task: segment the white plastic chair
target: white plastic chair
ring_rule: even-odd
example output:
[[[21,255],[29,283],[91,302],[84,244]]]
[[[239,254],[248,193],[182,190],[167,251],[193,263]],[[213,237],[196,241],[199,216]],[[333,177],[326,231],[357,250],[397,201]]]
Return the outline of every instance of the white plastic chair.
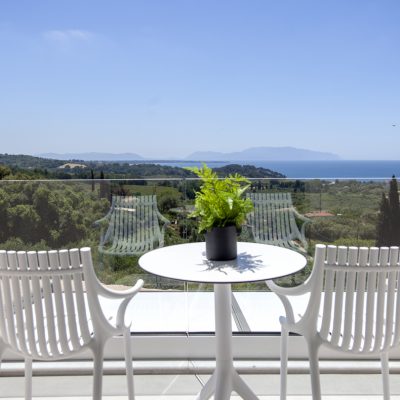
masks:
[[[94,225],[102,227],[101,239],[98,249],[101,254],[116,256],[140,255],[153,249],[164,246],[164,241],[165,229],[171,223],[158,211],[156,195],[134,196],[123,196],[113,195],[111,207],[106,216],[94,223]]]
[[[250,228],[255,242],[275,245],[292,249],[307,254],[308,243],[305,234],[306,225],[312,221],[298,213],[293,205],[291,193],[247,193],[247,198],[250,198],[254,206],[254,210],[248,214],[247,219]],[[296,220],[302,220],[302,225],[300,231]]]
[[[106,341],[115,335],[123,334],[129,399],[134,399],[132,359],[130,341],[130,327],[125,322],[125,313],[128,303],[139,291],[144,282],[140,279],[133,288],[124,292],[113,291],[103,286],[98,280],[94,272],[90,248],[68,250],[30,252],[0,251],[0,361],[3,353],[8,348],[16,352],[25,358],[25,400],[32,399],[32,360],[55,360],[64,359],[88,349],[92,350],[94,361],[93,399],[100,400],[102,395],[103,352]],[[116,315],[115,325],[111,324],[101,309],[99,296],[122,300]]]
[[[336,350],[357,355],[380,356],[383,381],[384,400],[390,399],[388,354],[391,349],[399,345],[400,339],[400,278],[399,247],[365,248],[317,245],[315,253],[314,267],[308,280],[302,285],[292,288],[281,288],[271,281],[266,282],[270,289],[277,294],[283,303],[287,316],[280,319],[282,329],[281,342],[281,399],[286,399],[287,377],[287,351],[288,333],[293,332],[303,335],[307,343],[309,352],[312,394],[314,400],[321,398],[321,392],[319,376],[318,354],[321,344]],[[310,297],[305,312],[296,321],[289,297],[309,293]]]

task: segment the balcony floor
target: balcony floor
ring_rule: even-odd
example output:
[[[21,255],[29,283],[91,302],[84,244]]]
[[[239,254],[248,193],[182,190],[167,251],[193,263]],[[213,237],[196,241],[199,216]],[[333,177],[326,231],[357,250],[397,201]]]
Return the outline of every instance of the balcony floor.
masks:
[[[209,376],[199,375],[144,375],[135,377],[136,393],[136,399],[154,400],[158,399],[179,400],[193,399],[201,387],[202,382],[206,381]],[[365,399],[372,400],[382,399],[380,375],[375,374],[361,375],[333,375],[328,374],[320,376],[323,393],[323,399],[336,400],[352,399],[357,400]],[[91,377],[87,376],[35,377],[33,391],[35,400],[54,398],[62,400],[91,399]],[[279,375],[243,375],[246,381],[261,399],[278,400]],[[305,374],[289,375],[289,381],[288,400],[301,400],[310,399],[310,389],[309,376]],[[118,400],[127,399],[125,392],[125,376],[104,376],[104,400]],[[0,378],[1,399],[23,399],[23,377]],[[392,400],[400,400],[400,375],[393,375],[391,379]]]
[[[190,331],[210,331],[214,330],[213,293],[173,293],[141,293],[135,302],[130,306],[137,333],[143,330],[167,331],[171,330]],[[193,399],[209,376],[202,374],[213,370],[213,361],[165,361],[160,362],[154,361],[144,361],[134,362],[136,400],[180,400]],[[373,362],[372,368],[369,361],[362,363],[348,360],[344,363],[321,361],[321,386],[324,400],[373,400],[382,399],[382,385],[378,362]],[[73,362],[71,366],[54,367],[60,363],[38,365],[33,381],[33,391],[34,399],[81,400],[91,399],[92,386],[91,362]],[[251,331],[279,331],[278,315],[283,311],[277,298],[271,293],[254,293],[238,292],[235,296]],[[261,399],[275,400],[279,398],[279,360],[266,362],[254,361],[247,362],[239,361],[237,366],[247,372],[242,374],[243,378]],[[5,361],[0,369],[0,400],[23,399],[24,378],[22,376],[23,367],[20,362]],[[106,361],[103,387],[105,400],[127,400],[125,378],[122,374],[123,368],[123,361]],[[310,379],[307,370],[309,364],[305,361],[292,361],[292,371],[288,379],[288,400],[311,399]],[[400,363],[397,359],[391,362],[392,373],[390,377],[392,400],[400,400]],[[260,318],[260,309],[269,311],[269,318]],[[307,303],[305,298],[295,304],[300,307]],[[114,312],[114,305],[104,304],[110,311]],[[232,321],[235,331],[239,331],[233,317]],[[169,313],[164,309],[167,303],[169,307]],[[189,321],[181,315],[190,315]],[[194,367],[188,371],[186,365]],[[154,314],[149,319],[149,313]]]
[[[209,372],[216,366],[214,361],[153,360],[153,361],[134,361],[136,399],[143,400],[180,400],[193,399],[210,376]],[[367,399],[372,400],[382,399],[382,385],[379,370],[379,362],[375,361],[360,362],[356,361],[321,360],[321,383],[324,400],[348,399],[355,400]],[[56,363],[47,365],[42,363],[34,364],[33,393],[35,400],[51,398],[61,400],[91,399],[92,383],[92,362],[73,361],[67,368]],[[279,398],[279,360],[274,361],[240,361],[235,363],[243,378],[261,399],[275,400]],[[307,360],[289,360],[288,400],[300,400],[311,399],[310,379]],[[3,371],[0,375],[0,398],[4,400],[9,399],[23,399],[24,382],[23,373],[23,362],[5,362]],[[105,366],[103,388],[105,400],[119,400],[126,399],[126,379],[123,373],[124,361],[106,361]],[[400,361],[392,361],[390,380],[392,400],[400,400]]]

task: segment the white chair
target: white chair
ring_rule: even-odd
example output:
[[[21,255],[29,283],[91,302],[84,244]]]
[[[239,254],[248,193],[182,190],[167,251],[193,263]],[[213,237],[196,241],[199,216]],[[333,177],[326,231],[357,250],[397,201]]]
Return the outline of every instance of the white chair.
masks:
[[[380,356],[382,371],[384,400],[390,399],[388,354],[390,350],[399,345],[400,339],[400,278],[399,247],[365,248],[317,245],[315,253],[314,267],[308,280],[302,285],[292,288],[281,288],[271,281],[266,282],[269,288],[277,294],[283,303],[287,316],[280,318],[282,328],[281,343],[281,399],[286,399],[287,375],[287,351],[288,333],[293,332],[303,335],[307,343],[310,362],[312,396],[314,400],[322,398],[319,377],[318,353],[321,345],[337,350],[355,355]],[[289,297],[304,294],[310,292],[309,301],[304,313],[296,320]]]
[[[5,350],[9,348],[25,358],[25,400],[32,399],[32,360],[55,360],[64,359],[88,349],[92,350],[94,361],[93,399],[100,400],[102,395],[103,352],[106,341],[115,335],[123,334],[127,376],[129,400],[134,398],[132,359],[130,341],[130,327],[125,322],[125,313],[128,303],[139,291],[144,282],[140,279],[133,288],[124,292],[113,291],[105,287],[98,281],[93,268],[90,248],[68,250],[30,252],[0,251],[0,359]],[[111,323],[104,314],[100,305],[99,296],[121,300],[116,316],[115,325]]]
[[[269,244],[289,248],[306,254],[308,245],[305,235],[305,229],[310,220],[297,212],[293,205],[292,198],[290,193],[247,193],[247,198],[250,198],[254,206],[254,210],[248,214],[247,218],[248,224],[251,229],[255,242]],[[300,231],[296,220],[302,221],[302,225]]]
[[[117,256],[123,256],[140,255],[155,248],[164,247],[164,241],[165,229],[171,223],[158,211],[156,195],[136,196],[123,196],[113,195],[111,207],[106,216],[95,222],[95,226],[101,226],[102,230],[100,242],[98,250],[102,254]]]

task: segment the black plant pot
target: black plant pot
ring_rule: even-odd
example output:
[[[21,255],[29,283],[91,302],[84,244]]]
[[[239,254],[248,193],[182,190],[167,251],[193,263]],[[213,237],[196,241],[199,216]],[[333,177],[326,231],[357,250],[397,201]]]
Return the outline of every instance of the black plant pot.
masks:
[[[237,258],[237,233],[236,226],[231,225],[221,228],[217,227],[213,228],[205,234],[206,246],[206,256],[208,260],[217,261],[222,261],[231,260]]]

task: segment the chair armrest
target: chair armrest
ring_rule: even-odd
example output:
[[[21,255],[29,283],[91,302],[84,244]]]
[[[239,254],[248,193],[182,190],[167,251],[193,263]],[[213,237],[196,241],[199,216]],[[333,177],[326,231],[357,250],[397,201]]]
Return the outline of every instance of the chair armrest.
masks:
[[[106,216],[94,222],[93,222],[92,226],[94,227],[98,227],[109,223],[109,215],[106,215]]]
[[[271,280],[267,280],[266,283],[267,286],[270,290],[278,295],[285,296],[297,296],[305,294],[309,292],[310,292],[310,281],[309,279],[305,282],[295,287],[283,287],[276,284]]]
[[[298,212],[297,210],[293,208],[295,217],[303,222],[301,225],[300,234],[301,232],[301,242],[303,243],[305,251],[308,247],[308,243],[305,236],[305,229],[307,225],[308,224],[312,222],[311,219],[308,218],[299,213]]]
[[[294,212],[294,213],[296,217],[297,218],[303,221],[305,222],[303,223],[310,223],[311,221],[311,219],[307,217],[306,217],[298,212],[295,208],[293,208]]]
[[[124,300],[121,303],[118,309],[117,313],[116,326],[121,329],[124,325],[125,317],[126,310],[129,303],[135,295],[139,292],[142,287],[144,283],[142,279],[139,279],[133,288],[127,291],[120,293],[125,296]]]
[[[170,225],[170,221],[165,217],[158,211],[157,210],[157,214],[159,219],[163,224],[163,228],[164,228],[169,225]]]
[[[305,282],[305,283],[295,287],[287,288],[276,285],[271,279],[266,282],[267,287],[278,296],[282,303],[284,307],[286,315],[286,323],[290,325],[291,324],[295,324],[295,319],[292,305],[287,296],[296,296],[305,294],[310,292],[309,284],[309,280]]]
[[[159,246],[162,247],[164,246],[164,238],[166,227],[170,225],[170,221],[165,217],[158,211],[157,210],[157,215],[162,224],[161,229],[161,234],[159,238]]]
[[[109,236],[110,236],[110,232],[108,232],[108,228],[110,221],[110,217],[111,216],[107,215],[106,216],[94,222],[92,225],[93,228],[99,228],[100,230],[100,242],[99,247],[103,247],[107,241]]]
[[[114,198],[113,198],[111,206],[105,216],[98,220],[93,223],[93,225],[94,227],[107,224],[109,223],[112,215],[115,209],[115,207]]]
[[[121,299],[123,300],[119,306],[117,313],[116,320],[116,328],[119,329],[124,327],[124,322],[126,309],[129,303],[135,295],[139,292],[142,287],[144,283],[142,279],[139,279],[136,283],[134,287],[126,291],[117,291],[110,289],[106,287],[98,281],[96,281],[97,290],[97,294],[111,299]]]
[[[117,291],[109,288],[103,285],[100,281],[96,281],[97,290],[97,294],[104,297],[112,299],[124,299],[131,298],[139,292],[142,287],[144,283],[142,279],[140,279],[136,282],[135,286],[128,290],[124,291]]]

